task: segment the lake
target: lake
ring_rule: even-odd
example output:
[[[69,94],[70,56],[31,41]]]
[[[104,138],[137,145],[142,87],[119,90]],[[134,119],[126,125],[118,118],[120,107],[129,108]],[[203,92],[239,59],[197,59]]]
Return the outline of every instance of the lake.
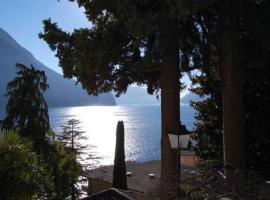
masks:
[[[59,133],[61,130],[61,125],[65,124],[70,119],[74,118],[81,121],[81,127],[87,139],[85,143],[96,146],[93,150],[97,155],[102,157],[101,162],[102,165],[112,164],[114,159],[115,141],[116,129],[117,121],[121,120],[124,121],[125,131],[125,142],[126,160],[132,161],[143,162],[151,160],[160,160],[160,137],[161,127],[160,104],[142,104],[140,105],[129,105],[107,106],[93,106],[75,107],[55,108],[49,109],[50,119],[51,125],[54,131]],[[194,127],[194,110],[187,105],[181,105],[181,119],[183,124],[190,130]]]

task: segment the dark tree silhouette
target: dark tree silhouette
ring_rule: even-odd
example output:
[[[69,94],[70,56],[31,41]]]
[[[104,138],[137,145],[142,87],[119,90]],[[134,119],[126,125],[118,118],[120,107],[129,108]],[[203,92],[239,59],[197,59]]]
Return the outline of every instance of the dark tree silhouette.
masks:
[[[177,158],[175,150],[171,149],[168,136],[169,130],[179,130],[180,112],[179,96],[180,92],[180,65],[183,70],[189,70],[196,65],[199,53],[195,44],[198,39],[200,30],[195,26],[192,20],[193,13],[201,8],[202,4],[193,4],[189,1],[133,1],[129,0],[105,1],[93,0],[95,1],[81,0],[76,2],[85,9],[86,16],[92,24],[91,28],[80,29],[76,30],[72,33],[67,33],[61,30],[57,25],[49,20],[44,20],[44,33],[40,33],[40,37],[46,41],[52,50],[56,51],[56,55],[59,59],[65,77],[70,78],[75,77],[90,94],[96,94],[113,90],[119,95],[126,92],[128,86],[135,83],[139,85],[147,85],[150,95],[161,90],[161,115],[162,122],[161,145],[161,176],[165,177],[176,173],[176,163]],[[191,54],[195,59],[191,59]]]
[[[85,131],[82,130],[80,125],[80,121],[76,119],[69,119],[66,124],[61,126],[62,130],[58,137],[63,143],[65,149],[67,153],[72,153],[75,157],[75,158],[82,168],[87,169],[92,166],[95,162],[98,162],[99,157],[97,157],[93,151],[94,146],[88,144],[84,144],[85,140],[87,139],[84,135]],[[80,194],[80,188],[79,184],[81,181],[76,173],[75,175],[71,174],[70,188],[70,192],[72,200],[76,199]]]
[[[113,187],[116,188],[120,189],[127,190],[127,183],[126,170],[125,155],[124,136],[125,138],[124,129],[124,125],[123,121],[119,121],[117,125],[116,136],[116,140],[115,155],[113,173]]]
[[[82,173],[82,168],[81,164],[77,161],[75,153],[70,151],[67,151],[64,146],[61,140],[56,140],[54,141],[53,141],[50,147],[50,151],[51,153],[48,160],[50,167],[51,165],[51,170],[54,176],[55,191],[56,197],[55,199],[64,199],[68,197],[72,197],[72,199],[74,199],[79,196],[80,192],[74,185],[78,179],[79,175],[80,177]]]
[[[62,128],[62,132],[59,136],[59,137],[62,141],[66,150],[71,152],[75,155],[78,160],[81,159],[81,155],[84,154],[87,147],[87,145],[82,145],[80,141],[81,141],[87,138],[81,135],[85,132],[81,131],[79,125],[80,125],[80,121],[75,119],[70,119],[66,124],[61,126]],[[78,181],[77,178],[79,177],[73,177],[72,175],[70,185],[70,189],[71,199],[74,200],[78,197],[80,191],[79,190],[77,186],[76,186]]]
[[[226,135],[226,146],[225,151],[229,150],[232,156],[237,157],[238,162],[233,162],[226,158],[225,160],[236,166],[241,167],[245,164],[248,169],[254,170],[265,177],[269,177],[269,170],[266,169],[270,162],[270,157],[267,153],[267,149],[270,139],[267,126],[269,119],[266,108],[268,104],[269,99],[266,94],[269,89],[269,72],[268,68],[269,64],[269,36],[270,31],[267,20],[270,15],[269,9],[270,3],[266,1],[257,2],[250,0],[240,3],[242,9],[234,10],[230,6],[226,8],[226,13],[231,12],[235,13],[230,16],[225,17],[224,8],[221,4],[217,4],[211,8],[201,13],[203,20],[198,19],[204,37],[205,43],[201,48],[205,52],[204,56],[204,64],[200,69],[200,74],[193,76],[192,80],[193,84],[192,91],[200,95],[207,95],[208,98],[202,102],[192,103],[197,111],[197,121],[195,125],[194,134],[197,144],[196,149],[197,155],[206,160],[222,160],[223,155],[222,144],[223,144],[223,111],[226,110],[226,121],[231,121],[229,126],[224,123],[224,127],[227,127],[224,131],[224,135],[229,134],[236,134],[232,137]],[[227,95],[221,89],[225,86],[232,87],[240,83],[243,87],[243,93],[244,105],[238,105],[242,104],[240,91],[236,92],[237,87],[230,90],[226,89]],[[227,61],[231,60],[230,63],[235,66],[229,66],[229,70],[232,75],[224,75],[224,73],[228,73],[228,69],[222,65],[222,54],[226,53],[230,54]],[[232,123],[244,126],[244,134]],[[227,108],[228,104],[233,104],[234,108],[229,113]],[[243,106],[244,120],[238,119]],[[226,37],[234,37],[229,40],[223,38],[226,31]],[[226,1],[230,4],[239,3],[235,1]],[[245,157],[242,151],[245,142]],[[227,48],[233,48],[232,52]],[[225,100],[227,105],[223,107]],[[225,52],[224,45],[227,45]],[[225,77],[229,78],[224,82]],[[230,130],[230,126],[235,126]],[[238,136],[238,141],[234,138]],[[229,95],[225,99],[224,96]],[[239,134],[242,135],[239,139]]]
[[[134,83],[147,85],[149,94],[161,89],[161,97],[162,132],[161,137],[161,176],[165,177],[176,172],[176,152],[171,149],[168,138],[168,130],[179,130],[179,79],[182,71],[189,71],[193,69],[203,69],[207,79],[212,79],[208,72],[216,62],[216,67],[220,67],[221,75],[220,87],[222,92],[224,143],[224,161],[240,168],[245,168],[245,121],[242,85],[243,69],[246,60],[254,59],[259,62],[255,57],[261,57],[260,53],[268,44],[268,39],[265,33],[268,26],[265,20],[269,17],[267,10],[270,6],[268,1],[241,0],[215,1],[203,1],[199,3],[192,1],[175,1],[159,0],[140,1],[120,0],[115,1],[83,0],[75,1],[86,10],[86,16],[92,24],[91,29],[79,29],[71,33],[64,32],[54,23],[49,20],[44,21],[44,32],[39,36],[45,40],[60,59],[60,64],[64,71],[65,76],[69,78],[76,77],[89,92],[94,94],[114,90],[119,94],[124,93],[129,85]],[[260,35],[255,31],[260,25]],[[246,54],[242,54],[243,50],[251,51]],[[243,45],[246,37],[249,41]],[[258,52],[252,51],[253,46]],[[216,83],[210,80],[211,85]]]
[[[85,144],[85,141],[87,138],[84,133],[86,132],[82,130],[81,125],[81,121],[76,119],[70,119],[65,124],[61,126],[62,130],[61,131],[57,136],[63,143],[66,150],[71,152],[75,154],[78,161],[82,164],[84,168],[88,168],[92,166],[96,161],[97,163],[100,157],[96,156],[96,155],[94,151],[95,146],[90,144]],[[86,160],[90,160],[92,162],[87,163]]]
[[[82,123],[78,120],[74,119],[69,119],[66,124],[61,126],[62,130],[60,135],[58,135],[61,140],[62,140],[64,145],[66,149],[71,151],[75,153],[76,155],[80,155],[84,153],[86,148],[89,146],[85,145],[81,145],[83,144],[79,141],[81,140],[85,140],[86,138],[87,137],[83,136],[84,131],[81,130],[80,123]]]
[[[44,71],[37,70],[32,66],[29,68],[22,64],[16,64],[17,73],[17,77],[15,79],[8,83],[6,96],[9,98],[6,108],[6,117],[1,123],[1,129],[15,129],[20,135],[28,137],[33,141],[34,149],[40,152],[42,148],[45,152],[46,139],[46,135],[50,130],[48,110],[48,107],[44,98],[43,94],[49,86],[48,85],[46,76]]]

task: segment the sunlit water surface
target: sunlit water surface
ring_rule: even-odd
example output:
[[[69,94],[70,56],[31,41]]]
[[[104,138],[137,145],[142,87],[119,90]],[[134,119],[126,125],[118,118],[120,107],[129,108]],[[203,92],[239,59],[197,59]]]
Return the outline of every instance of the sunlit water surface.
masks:
[[[66,123],[70,119],[74,118],[81,121],[81,128],[85,131],[85,135],[87,138],[86,143],[96,146],[93,150],[97,155],[101,157],[100,163],[103,165],[112,164],[114,159],[116,129],[117,121],[121,120],[124,121],[125,131],[125,142],[126,160],[132,161],[143,162],[150,160],[160,160],[160,134],[161,130],[160,113],[160,105],[156,104],[147,104],[145,105],[108,106],[96,106],[76,107],[54,108],[49,110],[51,125],[55,132],[59,133],[61,130],[60,126]],[[185,105],[181,105],[181,119],[188,129],[192,129],[194,121],[194,110]]]

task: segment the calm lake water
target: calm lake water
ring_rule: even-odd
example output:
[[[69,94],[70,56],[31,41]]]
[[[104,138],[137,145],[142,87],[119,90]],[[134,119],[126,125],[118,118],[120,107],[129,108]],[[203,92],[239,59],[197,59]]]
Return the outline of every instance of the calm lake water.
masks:
[[[108,106],[95,106],[75,107],[53,108],[49,109],[51,126],[56,133],[60,133],[62,124],[63,125],[69,120],[73,118],[77,119],[81,121],[81,127],[87,139],[85,143],[96,146],[93,150],[97,155],[102,157],[100,164],[105,165],[112,164],[114,159],[115,141],[116,129],[117,121],[121,120],[124,121],[125,131],[125,140],[126,160],[132,161],[143,162],[151,160],[160,160],[160,135],[161,129],[160,104],[142,104],[140,105],[130,105]],[[181,105],[181,119],[183,124],[190,130],[194,127],[194,110],[187,105]],[[0,109],[0,119],[4,118],[4,112]]]
[[[64,124],[70,119],[74,118],[81,121],[81,127],[85,132],[87,139],[85,142],[95,146],[94,153],[95,151],[97,155],[102,157],[101,162],[102,165],[112,164],[114,159],[115,141],[116,129],[117,121],[121,120],[124,121],[125,131],[125,142],[126,160],[132,161],[143,162],[150,160],[160,160],[160,134],[161,130],[160,113],[160,104],[146,104],[144,105],[107,106],[96,106],[76,107],[54,108],[49,110],[51,125],[55,132],[59,132],[61,130],[60,126]],[[190,130],[193,128],[194,118],[194,110],[186,105],[181,105],[181,119],[184,125]]]

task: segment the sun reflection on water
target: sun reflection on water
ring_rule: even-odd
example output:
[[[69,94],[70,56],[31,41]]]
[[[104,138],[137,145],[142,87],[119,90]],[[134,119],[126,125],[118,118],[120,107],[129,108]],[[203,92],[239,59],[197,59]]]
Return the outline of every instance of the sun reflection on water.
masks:
[[[125,131],[125,148],[126,160],[132,161],[143,162],[151,160],[160,160],[160,105],[153,105],[105,106],[92,106],[78,107],[56,108],[50,109],[50,119],[51,125],[55,132],[59,133],[61,125],[65,124],[69,120],[73,118],[80,120],[82,130],[85,131],[86,140],[87,144],[95,146],[94,152],[96,152],[98,157],[102,157],[99,164],[106,165],[113,164],[115,147],[117,121],[121,120],[124,121]],[[193,126],[194,120],[192,116],[194,115],[189,107],[181,107],[183,116],[181,119],[186,126],[191,130]]]
[[[59,108],[53,109],[53,112],[51,112],[51,122],[52,126],[56,132],[60,132],[60,126],[70,119],[74,118],[78,119],[82,122],[81,125],[82,130],[85,131],[85,135],[87,138],[86,142],[91,145],[94,145],[95,147],[93,151],[97,153],[101,158],[101,163],[104,165],[113,163],[115,146],[116,126],[118,121],[121,120],[125,122],[129,121],[129,116],[125,114],[126,112],[124,107],[114,106],[88,106],[86,107],[77,107]],[[126,145],[127,151],[129,145]]]
[[[87,138],[87,143],[95,146],[96,148],[93,150],[96,152],[102,157],[101,162],[103,164],[112,164],[114,156],[115,143],[116,139],[115,136],[117,121],[121,120],[125,122],[128,120],[128,116],[118,115],[116,114],[120,111],[124,109],[122,108],[110,106],[89,106],[87,107],[73,107],[68,109],[67,114],[76,118],[78,118],[82,121],[81,128],[85,131],[85,135]]]

